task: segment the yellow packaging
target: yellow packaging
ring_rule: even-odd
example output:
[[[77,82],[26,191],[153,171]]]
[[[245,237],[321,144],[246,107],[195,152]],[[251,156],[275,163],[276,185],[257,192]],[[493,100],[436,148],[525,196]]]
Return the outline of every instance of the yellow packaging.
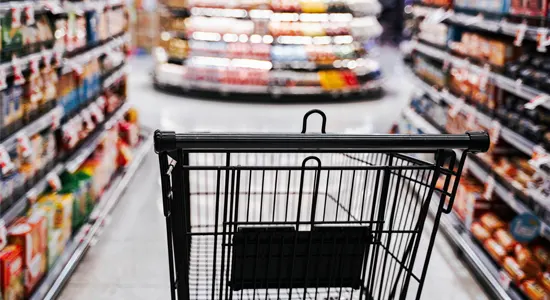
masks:
[[[327,10],[327,6],[325,1],[323,0],[301,0],[300,3],[301,8],[302,12],[307,13],[325,13]]]
[[[60,230],[55,229],[55,222],[57,210],[56,205],[54,201],[56,196],[52,194],[48,194],[48,195],[41,197],[39,201],[33,206],[33,211],[38,211],[44,215],[46,219],[48,244],[47,255],[48,267],[51,267],[55,262],[61,252],[58,245],[59,241],[59,234]]]
[[[74,199],[72,194],[64,194],[57,197],[59,213],[59,217],[58,221],[60,226],[58,227],[61,231],[61,240],[63,244],[70,239],[72,231],[73,204]]]
[[[327,71],[319,71],[319,78],[321,87],[325,90],[330,90],[330,82],[329,78],[328,73]]]
[[[336,90],[340,90],[344,88],[346,86],[346,82],[345,81],[342,77],[341,72],[337,71],[333,70],[335,71],[329,71],[330,80],[332,89]]]

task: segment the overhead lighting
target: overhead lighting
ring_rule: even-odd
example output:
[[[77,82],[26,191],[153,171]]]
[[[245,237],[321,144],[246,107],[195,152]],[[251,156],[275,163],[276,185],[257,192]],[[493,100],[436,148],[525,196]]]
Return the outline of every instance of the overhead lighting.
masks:
[[[262,41],[262,37],[259,35],[255,34],[250,37],[250,42],[253,43],[261,43]]]
[[[219,33],[209,32],[194,32],[192,35],[193,39],[207,41],[219,41],[221,40],[221,36]]]
[[[237,34],[229,33],[228,33],[223,35],[223,40],[226,42],[236,42],[240,39],[239,38]]]
[[[244,34],[241,34],[239,37],[239,41],[243,43],[246,43],[248,40],[248,35]]]
[[[262,41],[263,39],[263,43],[268,44],[272,44],[274,40],[272,36],[270,35],[265,35],[264,37],[263,35]]]
[[[334,43],[337,44],[348,44],[353,42],[353,37],[350,35],[345,35],[343,36],[335,36],[334,39]]]

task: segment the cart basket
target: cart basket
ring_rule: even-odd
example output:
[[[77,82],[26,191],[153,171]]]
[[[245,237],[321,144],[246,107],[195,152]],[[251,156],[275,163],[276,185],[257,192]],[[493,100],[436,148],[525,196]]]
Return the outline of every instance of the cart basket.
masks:
[[[171,291],[172,299],[331,299],[420,299],[441,214],[451,212],[467,152],[486,152],[489,146],[489,138],[486,132],[472,132],[460,135],[346,135],[325,133],[326,117],[320,110],[312,110],[304,116],[301,134],[231,134],[195,133],[181,134],[159,131],[155,132],[155,150],[159,155],[164,213],[166,220]],[[311,114],[319,114],[322,119],[321,133],[306,133],[307,120]],[[433,221],[426,221],[429,210],[433,215]]]

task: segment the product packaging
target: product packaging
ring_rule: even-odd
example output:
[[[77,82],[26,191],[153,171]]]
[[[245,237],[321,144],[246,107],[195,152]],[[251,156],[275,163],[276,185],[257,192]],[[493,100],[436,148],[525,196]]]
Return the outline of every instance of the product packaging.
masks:
[[[23,252],[25,297],[29,297],[34,288],[46,272],[47,268],[47,220],[41,213],[34,213],[30,216],[17,219],[8,229],[8,237],[9,243],[21,247]]]
[[[1,295],[4,300],[24,300],[24,294],[23,271],[24,273],[23,254],[20,246],[9,245],[0,251],[0,261]]]

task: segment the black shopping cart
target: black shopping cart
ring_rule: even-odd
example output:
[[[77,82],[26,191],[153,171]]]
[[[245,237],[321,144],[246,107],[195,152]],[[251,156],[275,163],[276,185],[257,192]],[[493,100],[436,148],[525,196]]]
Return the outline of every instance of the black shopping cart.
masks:
[[[159,154],[164,210],[166,219],[172,299],[324,299],[328,300],[353,299],[391,299],[420,298],[441,214],[450,212],[467,152],[487,151],[489,140],[487,133],[469,133],[461,135],[347,135],[325,134],[326,117],[321,111],[315,110],[305,114],[302,134],[179,134],[157,131],[155,135],[155,150]],[[305,133],[307,119],[313,112],[322,115],[322,134]],[[432,227],[425,223],[430,205],[437,207]],[[434,157],[426,161],[412,157],[419,152]],[[458,162],[453,149],[464,149]]]

